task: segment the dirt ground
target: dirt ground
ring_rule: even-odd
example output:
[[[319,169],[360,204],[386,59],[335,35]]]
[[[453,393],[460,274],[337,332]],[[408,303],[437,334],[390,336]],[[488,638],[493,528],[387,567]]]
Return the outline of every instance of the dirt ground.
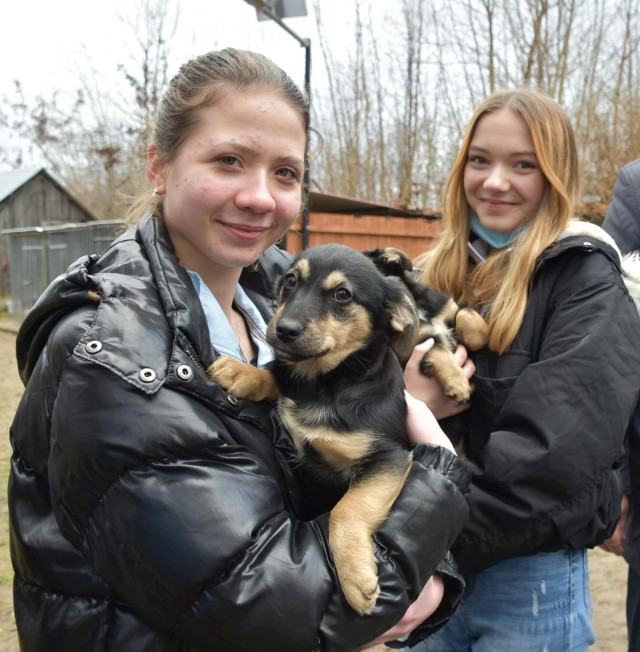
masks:
[[[0,362],[2,366],[0,377],[0,451],[0,652],[18,652],[11,594],[12,572],[9,553],[6,490],[11,449],[9,441],[9,427],[22,392],[22,387],[17,373],[15,359],[15,336],[10,322],[0,317]],[[598,549],[590,552],[591,588],[594,611],[594,626],[598,642],[589,650],[597,652],[626,652],[627,641],[624,608],[626,589],[626,566],[623,560]]]

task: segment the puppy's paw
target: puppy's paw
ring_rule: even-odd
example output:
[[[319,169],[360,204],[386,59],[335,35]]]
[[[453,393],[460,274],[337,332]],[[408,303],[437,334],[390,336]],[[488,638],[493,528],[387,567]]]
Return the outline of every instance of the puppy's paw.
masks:
[[[371,568],[371,562],[355,563],[350,563],[345,566],[337,568],[341,586],[346,599],[352,608],[360,615],[368,615],[372,613],[375,607],[380,590],[375,562],[373,558],[373,568]]]
[[[462,369],[457,363],[451,352],[439,347],[428,352],[423,358],[420,364],[420,372],[427,377],[435,377],[440,384],[446,396],[460,403],[470,400],[470,387],[469,382]]]
[[[208,377],[218,384],[230,394],[238,398],[255,401],[268,400],[277,400],[279,393],[272,375],[268,370],[258,369],[249,364],[240,361],[228,356],[219,356],[207,370]]]
[[[441,385],[446,396],[460,403],[469,401],[470,397],[470,387],[469,382],[463,374],[461,374],[449,379]]]
[[[481,315],[475,310],[468,308],[463,308],[456,314],[455,327],[456,333],[461,341],[472,351],[477,351],[483,348],[487,345],[489,337],[489,331],[487,323]]]
[[[207,371],[209,378],[226,390],[233,394],[232,388],[242,379],[248,365],[228,356],[220,356],[211,364]]]

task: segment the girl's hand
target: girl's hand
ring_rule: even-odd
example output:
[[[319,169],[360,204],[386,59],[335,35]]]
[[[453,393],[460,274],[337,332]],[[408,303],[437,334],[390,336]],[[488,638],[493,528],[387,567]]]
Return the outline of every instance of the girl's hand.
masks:
[[[444,596],[444,583],[440,575],[436,573],[429,580],[415,602],[411,604],[401,621],[374,641],[367,645],[365,649],[390,641],[403,639],[414,629],[434,613],[439,606]]]
[[[408,409],[407,418],[407,427],[409,439],[412,444],[432,444],[441,446],[455,453],[453,445],[438,423],[434,415],[428,408],[425,403],[405,391],[405,395]]]
[[[425,403],[431,410],[438,420],[461,413],[468,409],[469,403],[458,403],[445,395],[438,381],[434,378],[428,378],[420,372],[420,363],[425,354],[433,347],[434,340],[430,338],[416,346],[406,365],[404,375],[406,389],[411,395]],[[467,379],[471,379],[476,370],[473,362],[468,356],[465,346],[459,345],[454,354],[456,360],[461,367]],[[471,388],[473,392],[473,382]]]
[[[625,492],[622,496],[621,509],[621,515],[613,535],[608,539],[603,542],[600,546],[605,551],[610,552],[622,557],[624,550],[625,536],[630,505],[629,498],[629,494]]]

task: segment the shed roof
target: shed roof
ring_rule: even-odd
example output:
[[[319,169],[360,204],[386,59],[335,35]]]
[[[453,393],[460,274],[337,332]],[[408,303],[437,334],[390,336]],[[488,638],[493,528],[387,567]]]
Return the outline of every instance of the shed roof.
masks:
[[[34,166],[5,171],[0,171],[0,205],[4,202],[16,192],[37,176],[41,175],[47,179],[63,193],[87,215],[88,219],[95,220],[95,216],[58,181],[43,167],[36,167]]]
[[[346,213],[358,215],[377,215],[391,217],[411,217],[429,220],[438,220],[440,216],[439,212],[428,210],[410,210],[391,205],[330,193],[311,191],[309,195],[309,207],[312,212],[325,213]]]
[[[34,177],[41,171],[45,169],[41,167],[29,167],[0,172],[0,203],[2,202]]]

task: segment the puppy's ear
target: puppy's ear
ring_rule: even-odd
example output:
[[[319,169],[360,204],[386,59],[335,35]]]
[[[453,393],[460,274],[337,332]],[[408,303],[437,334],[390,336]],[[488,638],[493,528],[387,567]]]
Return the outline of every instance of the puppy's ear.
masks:
[[[403,283],[397,278],[390,277],[385,279],[388,286],[388,297],[386,306],[388,311],[390,332],[392,336],[390,344],[392,348],[400,360],[404,361],[409,357],[416,343],[419,327],[419,320],[413,299],[407,291]]]
[[[372,249],[361,252],[370,259],[385,276],[396,276],[400,277],[406,272],[411,272],[413,269],[413,265],[410,259],[406,253],[398,249],[391,247]]]

